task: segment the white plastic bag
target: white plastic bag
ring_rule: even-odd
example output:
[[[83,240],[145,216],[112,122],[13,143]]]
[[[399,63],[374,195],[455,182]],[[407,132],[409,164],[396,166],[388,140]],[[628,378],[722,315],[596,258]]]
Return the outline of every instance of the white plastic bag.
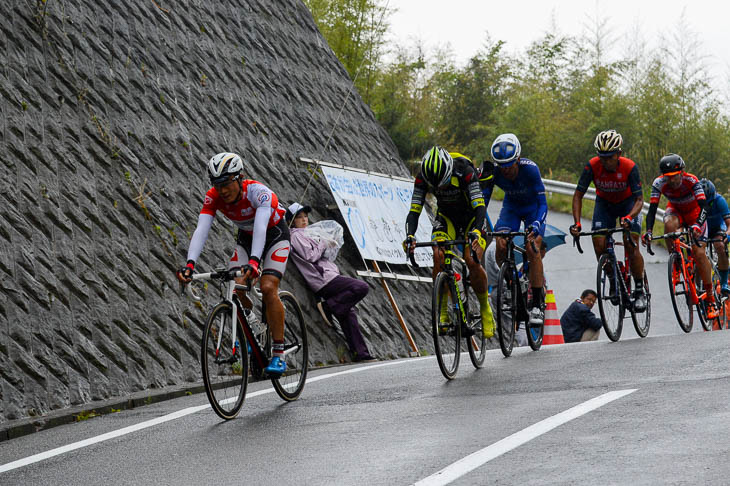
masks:
[[[344,231],[342,226],[334,220],[324,220],[308,225],[305,229],[307,236],[318,242],[325,242],[327,247],[323,254],[324,258],[334,263],[340,248],[344,245]]]

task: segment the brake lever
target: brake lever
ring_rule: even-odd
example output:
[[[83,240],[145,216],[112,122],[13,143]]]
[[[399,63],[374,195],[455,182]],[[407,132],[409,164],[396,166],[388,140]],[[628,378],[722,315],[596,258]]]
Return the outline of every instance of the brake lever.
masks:
[[[573,246],[577,248],[580,254],[583,254],[583,252],[582,248],[580,244],[580,236],[573,236]]]

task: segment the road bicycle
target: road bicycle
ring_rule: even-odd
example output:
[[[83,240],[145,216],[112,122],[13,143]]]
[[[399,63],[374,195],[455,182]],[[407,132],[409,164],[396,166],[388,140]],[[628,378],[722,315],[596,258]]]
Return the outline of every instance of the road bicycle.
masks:
[[[696,263],[691,251],[694,238],[687,229],[682,229],[656,237],[652,237],[647,247],[647,251],[653,255],[651,248],[651,241],[666,239],[670,240],[670,256],[668,262],[668,280],[671,299],[676,318],[680,327],[684,332],[688,333],[693,329],[694,317],[693,307],[696,307],[698,317],[703,328],[707,331],[712,330],[714,320],[719,327],[720,322],[719,318],[710,320],[707,316],[707,299],[710,294],[704,288],[704,284],[695,271]],[[719,276],[713,271],[713,285],[709,292],[715,292],[719,287]],[[722,302],[719,296],[713,294],[718,305]],[[723,306],[719,306],[721,311]]]
[[[469,271],[465,261],[452,251],[455,245],[464,245],[466,249],[470,243],[465,240],[438,240],[427,242],[416,243],[416,247],[438,247],[444,250],[445,256],[441,270],[435,278],[432,294],[432,330],[436,355],[440,370],[445,377],[450,380],[454,378],[459,367],[462,334],[467,338],[467,344],[470,360],[476,369],[482,368],[486,352],[486,339],[483,335],[480,307],[476,294],[471,286]],[[418,267],[412,251],[409,255],[412,266]],[[476,255],[472,251],[472,257],[476,260]]]
[[[494,232],[492,236],[507,239],[507,253],[505,259],[500,267],[496,293],[497,309],[495,317],[500,346],[504,357],[510,357],[513,350],[516,331],[520,325],[524,325],[528,342],[532,350],[536,351],[540,349],[544,335],[544,324],[534,325],[529,323],[529,316],[528,301],[530,297],[529,266],[527,259],[527,251],[515,243],[514,238],[520,236],[524,237],[524,241],[528,241],[527,236],[531,231],[527,230],[522,232]],[[515,259],[515,252],[522,253],[525,264],[521,272],[518,268]],[[533,251],[537,253],[534,242],[530,241]],[[545,300],[541,304],[543,315],[545,310]]]
[[[249,285],[237,285],[233,279],[241,276],[241,271],[218,270],[213,272],[193,274],[192,281],[210,282],[218,286],[222,299],[209,312],[203,331],[201,347],[201,361],[202,375],[206,393],[213,409],[222,419],[231,420],[239,413],[245,398],[249,376],[254,379],[270,378],[277,394],[286,401],[296,400],[300,395],[305,384],[308,367],[308,355],[307,332],[301,308],[294,295],[286,291],[280,291],[279,296],[285,311],[285,339],[284,353],[287,370],[283,376],[266,376],[265,369],[272,355],[272,339],[263,302],[258,310],[254,308],[251,296],[261,300],[260,290]],[[188,292],[193,300],[200,302],[200,298],[188,284]]]
[[[646,301],[646,310],[639,312],[634,309],[634,299],[632,295],[632,280],[629,262],[628,252],[625,252],[623,261],[619,261],[615,252],[615,246],[622,246],[621,242],[616,242],[613,237],[613,233],[622,232],[625,240],[635,247],[636,243],[632,240],[629,229],[619,227],[596,230],[589,232],[582,232],[572,240],[580,253],[584,253],[580,245],[580,236],[606,236],[606,250],[600,257],[597,265],[596,282],[597,299],[599,306],[599,311],[603,326],[607,336],[610,340],[615,342],[619,340],[623,329],[623,321],[626,316],[626,310],[630,315],[637,334],[643,338],[647,336],[649,331],[651,318],[651,294],[647,276],[645,271],[643,276]]]

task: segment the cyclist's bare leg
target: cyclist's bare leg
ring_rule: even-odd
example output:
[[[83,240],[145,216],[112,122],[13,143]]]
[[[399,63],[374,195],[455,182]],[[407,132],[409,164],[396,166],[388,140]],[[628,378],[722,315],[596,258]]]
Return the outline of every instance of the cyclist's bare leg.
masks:
[[[720,241],[715,241],[713,244],[715,252],[717,256],[717,266],[718,270],[728,270],[730,267],[730,261],[726,252],[724,243]]]
[[[531,288],[542,288],[544,285],[544,280],[542,256],[539,250],[542,242],[542,236],[539,235],[533,238],[528,236],[528,243],[526,246],[527,256],[529,263],[529,277]],[[539,251],[535,252],[532,247],[533,245],[529,244],[529,240],[533,241],[535,248]]]
[[[672,214],[669,214],[664,216],[664,233],[670,233],[676,231],[680,226],[680,222],[677,216]]]
[[[601,258],[600,257],[606,250],[606,236],[593,236],[592,239],[594,250],[597,260]]]
[[[635,280],[636,281],[643,281],[644,269],[644,261],[640,251],[639,239],[639,235],[635,233],[631,233],[630,236],[634,243],[634,245],[630,244],[627,238],[624,237],[624,248],[628,255],[631,273]]]
[[[445,257],[443,249],[438,247],[433,247],[433,264],[432,277],[435,282],[436,277],[441,270]]]
[[[472,257],[470,249],[466,247],[464,257],[470,272],[470,279],[471,285],[476,294],[482,294],[488,291],[487,276],[484,267],[475,261]],[[479,261],[482,261],[484,251],[480,248],[476,251]]]
[[[278,295],[280,279],[273,275],[266,274],[261,277],[260,288],[262,292],[262,297],[266,310],[266,319],[272,334],[272,338],[276,341],[284,341],[284,318],[285,314],[283,305]]]
[[[506,258],[507,254],[507,239],[497,236],[495,237],[496,243],[495,256],[496,262],[498,267],[500,267]]]
[[[696,263],[699,275],[704,284],[704,288],[707,289],[711,288],[711,265],[705,251],[705,242],[698,242],[692,246],[692,253]],[[714,300],[713,294],[709,292],[710,301]]]

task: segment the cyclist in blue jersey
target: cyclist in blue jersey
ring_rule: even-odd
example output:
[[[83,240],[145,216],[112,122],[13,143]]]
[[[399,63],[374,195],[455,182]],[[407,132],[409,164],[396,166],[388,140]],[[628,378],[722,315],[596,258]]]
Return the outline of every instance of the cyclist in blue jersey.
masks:
[[[707,202],[708,214],[707,218],[708,234],[710,239],[722,238],[724,240],[730,240],[730,209],[727,202],[723,196],[717,193],[714,183],[704,178],[701,181]],[[713,243],[718,259],[717,264],[721,285],[722,294],[725,296],[730,296],[730,286],[728,283],[728,278],[730,263],[725,247],[724,241],[716,241]]]
[[[518,232],[522,222],[529,233],[528,240],[539,250],[545,230],[545,222],[547,214],[547,204],[544,185],[537,164],[526,158],[520,157],[521,147],[518,139],[514,134],[508,133],[497,136],[491,147],[491,156],[495,163],[485,160],[480,173],[480,181],[485,202],[489,202],[495,185],[503,190],[505,195],[499,218],[495,225],[495,232]],[[528,303],[530,318],[530,324],[539,325],[544,322],[544,297],[543,293],[544,281],[542,258],[539,251],[534,252],[531,244],[525,244],[529,265],[529,278],[532,289],[532,300]],[[496,263],[500,266],[506,257],[506,239],[496,237]]]

